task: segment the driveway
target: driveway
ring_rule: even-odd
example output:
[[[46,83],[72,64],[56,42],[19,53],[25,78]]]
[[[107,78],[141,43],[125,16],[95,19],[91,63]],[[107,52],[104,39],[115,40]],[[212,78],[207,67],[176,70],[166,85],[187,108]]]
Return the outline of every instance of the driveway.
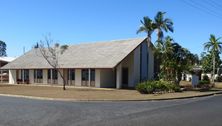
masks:
[[[35,100],[20,98],[5,97],[1,96],[0,99],[0,125],[5,126],[113,126],[111,125],[120,126],[120,125],[127,126],[185,126],[221,126],[222,110],[222,95],[215,96],[205,97],[200,98],[179,100],[157,101],[137,102],[139,101],[131,102],[67,102],[57,101]]]

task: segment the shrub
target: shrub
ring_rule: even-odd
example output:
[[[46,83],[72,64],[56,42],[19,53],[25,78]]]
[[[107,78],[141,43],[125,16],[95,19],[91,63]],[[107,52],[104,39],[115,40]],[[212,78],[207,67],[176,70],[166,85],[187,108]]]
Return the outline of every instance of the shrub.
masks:
[[[208,76],[205,74],[203,77],[203,79],[199,81],[198,85],[196,86],[201,88],[205,85],[209,85],[210,84],[210,80]]]
[[[182,92],[181,88],[180,87],[175,85],[173,89],[175,92]]]
[[[205,84],[201,85],[201,87],[200,91],[203,91],[201,92],[205,91],[209,91],[211,87],[210,86],[209,84]]]
[[[203,74],[203,79],[202,80],[206,81],[210,81],[209,77],[205,74],[204,76]]]
[[[205,80],[201,80],[197,86],[202,89],[199,90],[201,91],[208,91],[210,88],[210,81]]]
[[[205,80],[201,80],[200,82],[199,80],[199,85],[210,84],[210,81]]]
[[[145,82],[140,83],[136,86],[136,90],[143,94],[150,94],[156,92],[169,91],[173,91],[177,92],[181,91],[179,86],[176,85],[170,82],[166,81],[147,81]]]
[[[148,93],[146,89],[146,83],[144,82],[142,83],[141,83],[136,86],[136,90],[140,92],[142,94],[147,94]]]
[[[217,76],[216,79],[217,82],[222,82],[222,76]]]

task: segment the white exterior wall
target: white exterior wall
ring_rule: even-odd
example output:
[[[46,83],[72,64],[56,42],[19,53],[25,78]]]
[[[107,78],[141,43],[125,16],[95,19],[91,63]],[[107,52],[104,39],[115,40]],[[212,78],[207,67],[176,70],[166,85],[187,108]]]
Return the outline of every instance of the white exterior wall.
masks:
[[[120,63],[116,68],[116,88],[119,89],[122,87],[122,64]]]
[[[66,85],[70,85],[70,83],[68,83],[68,69],[63,69],[63,75],[65,79]]]
[[[185,81],[191,81],[189,79],[191,78],[192,80],[192,75],[190,74],[186,74],[186,77]],[[184,74],[182,74],[182,81],[184,78]]]
[[[134,84],[136,84],[140,82],[140,47],[137,47],[134,51],[134,61],[133,68],[134,80]]]
[[[192,75],[190,74],[186,74],[186,80],[184,81],[189,81],[189,79],[190,77],[192,81]],[[211,79],[211,74],[201,74],[201,79],[203,79],[203,76],[206,75],[210,78],[208,79]],[[216,74],[215,73],[215,78],[213,79],[216,79],[218,75]],[[183,81],[183,77],[184,77],[182,74],[182,79]]]
[[[134,71],[134,67],[133,69],[134,65],[134,54],[132,53],[126,57],[122,62],[122,68],[125,68],[123,67],[128,68],[128,86],[130,87],[134,87],[134,73],[133,75]]]
[[[43,69],[43,84],[47,84],[48,82],[48,70],[47,69]]]
[[[81,86],[81,69],[75,69],[75,86]]]
[[[31,70],[30,68],[29,73],[29,80],[30,84],[33,84],[34,82],[34,70]]]
[[[16,79],[17,80],[16,74],[16,70],[9,70],[9,84],[16,84],[17,83]]]
[[[18,70],[18,77],[16,78],[21,79],[22,79],[22,75],[21,77],[22,73],[22,70]]]
[[[62,75],[63,73],[63,69],[59,69],[58,74],[58,83],[59,85],[63,85],[63,80],[59,72],[60,71]]]
[[[95,69],[95,87],[100,88],[101,87],[100,84],[100,77],[101,79],[100,74],[100,69]]]
[[[209,72],[208,74],[201,74],[201,79],[202,79],[204,75],[207,75],[211,80],[211,76],[212,76]],[[216,79],[218,75],[216,74],[215,73],[214,79]]]

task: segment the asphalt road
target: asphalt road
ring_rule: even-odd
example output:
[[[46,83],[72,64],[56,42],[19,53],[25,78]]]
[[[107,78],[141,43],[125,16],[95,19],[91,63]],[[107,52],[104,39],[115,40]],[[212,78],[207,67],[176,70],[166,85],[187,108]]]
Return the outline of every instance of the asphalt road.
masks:
[[[0,97],[0,125],[3,126],[114,126],[181,126],[222,126],[222,94],[217,96],[213,96],[201,98],[197,98],[182,100],[157,101],[139,102],[138,101],[132,102],[66,102],[56,101],[34,100],[22,98]]]

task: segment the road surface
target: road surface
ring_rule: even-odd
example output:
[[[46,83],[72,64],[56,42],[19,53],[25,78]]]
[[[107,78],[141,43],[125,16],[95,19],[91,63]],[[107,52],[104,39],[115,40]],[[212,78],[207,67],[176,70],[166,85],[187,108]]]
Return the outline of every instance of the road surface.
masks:
[[[180,100],[156,101],[152,101],[112,102],[66,102],[58,101],[36,100],[21,98],[17,98],[0,96],[0,125],[3,126],[222,126],[222,95],[206,97]]]

